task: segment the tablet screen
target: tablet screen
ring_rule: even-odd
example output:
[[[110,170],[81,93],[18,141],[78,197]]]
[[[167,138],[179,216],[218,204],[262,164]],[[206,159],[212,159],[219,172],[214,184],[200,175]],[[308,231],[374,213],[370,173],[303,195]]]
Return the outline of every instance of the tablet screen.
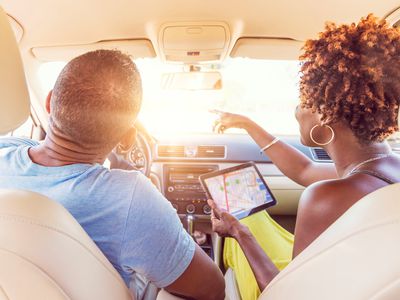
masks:
[[[211,173],[203,178],[204,183],[211,197],[221,208],[225,209],[230,213],[237,216],[240,215],[243,217],[255,212],[254,209],[260,207],[257,211],[263,209],[276,203],[276,202],[262,177],[257,169],[253,164],[251,163],[216,172],[214,172],[215,176]]]

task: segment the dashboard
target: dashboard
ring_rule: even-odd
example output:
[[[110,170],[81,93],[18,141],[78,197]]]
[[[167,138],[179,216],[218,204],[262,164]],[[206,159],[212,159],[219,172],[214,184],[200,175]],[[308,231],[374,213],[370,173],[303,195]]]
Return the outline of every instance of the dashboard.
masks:
[[[148,135],[144,140],[150,140],[150,154],[151,168],[149,172],[150,177],[162,193],[171,203],[181,218],[189,216],[194,216],[196,220],[209,219],[210,209],[206,202],[207,197],[200,184],[198,177],[202,174],[235,166],[235,165],[251,161],[256,164],[266,182],[277,200],[277,205],[268,208],[269,214],[274,215],[296,216],[297,212],[298,202],[304,187],[296,183],[284,175],[280,171],[265,154],[261,153],[258,145],[247,134],[195,134],[163,136],[156,139]],[[280,139],[298,150],[315,162],[323,164],[333,164],[332,160],[322,148],[310,148],[302,145],[298,136],[279,136]],[[395,153],[400,153],[400,140],[388,140]]]
[[[206,202],[207,197],[200,184],[198,177],[202,174],[234,166],[241,163],[252,161],[256,164],[277,200],[278,204],[268,209],[271,214],[282,215],[296,215],[299,198],[304,188],[283,175],[265,154],[260,153],[259,147],[249,136],[241,134],[194,134],[169,137],[164,136],[156,141],[153,146],[151,175],[164,195],[171,203],[181,217],[185,217],[189,214],[195,216],[197,220],[202,219],[208,219],[211,211]],[[331,159],[323,149],[306,147],[301,144],[298,137],[290,136],[279,136],[282,140],[291,145],[313,160],[322,163],[332,163]]]

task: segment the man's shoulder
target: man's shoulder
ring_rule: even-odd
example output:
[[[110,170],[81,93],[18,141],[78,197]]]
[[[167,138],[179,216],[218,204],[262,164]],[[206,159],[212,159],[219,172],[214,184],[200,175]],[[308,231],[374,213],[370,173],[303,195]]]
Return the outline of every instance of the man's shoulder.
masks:
[[[14,137],[1,137],[0,140],[0,148],[14,147],[23,146],[35,146],[39,144],[38,142],[28,138]]]
[[[157,201],[168,202],[164,197],[157,187],[154,185],[152,181],[139,171],[131,171],[119,170],[119,174],[123,176],[125,180],[130,180],[128,184],[133,185],[134,189],[133,200],[137,200],[140,198],[146,199],[145,202],[154,201],[159,202]]]
[[[138,200],[138,198],[144,198],[151,200],[160,196],[157,189],[145,175],[138,171],[133,170],[109,169],[102,166],[98,166],[89,170],[80,176],[85,176],[88,181],[91,182],[90,185],[98,189],[98,193],[107,194],[113,194],[116,198],[120,197],[125,199]]]
[[[148,180],[141,172],[134,170],[115,169],[111,169],[101,166],[98,170],[102,172],[104,177],[107,177],[113,180],[113,181],[117,181],[121,183],[127,184],[131,186],[135,186],[144,182],[148,181]]]

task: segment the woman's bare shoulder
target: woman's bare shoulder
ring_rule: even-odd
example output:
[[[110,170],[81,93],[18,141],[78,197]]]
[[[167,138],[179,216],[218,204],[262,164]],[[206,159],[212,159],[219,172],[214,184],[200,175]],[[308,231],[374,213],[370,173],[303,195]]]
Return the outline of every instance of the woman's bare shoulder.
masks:
[[[315,183],[306,188],[300,199],[297,217],[295,239],[294,255],[297,255],[333,223],[349,208],[359,199],[358,193],[351,189],[351,181],[346,179],[336,179],[332,180],[326,180]]]
[[[337,205],[337,201],[344,203],[352,204],[373,191],[386,185],[387,183],[377,178],[364,174],[354,174],[354,175],[342,178],[320,181],[313,184],[306,188],[302,194],[301,201],[309,202],[320,201],[327,204],[332,201]]]
[[[300,215],[300,218],[312,219],[318,223],[319,221],[322,227],[328,226],[338,218],[354,204],[368,194],[385,185],[385,183],[362,174],[358,174],[346,178],[338,179],[326,180],[314,183],[305,189],[300,199],[299,205],[298,216]]]
[[[316,201],[321,202],[337,201],[335,200],[341,198],[344,196],[350,196],[347,194],[352,193],[350,194],[354,195],[354,193],[359,194],[359,181],[354,178],[343,178],[339,179],[335,179],[325,180],[314,183],[306,188],[303,193],[300,201],[312,202]]]
[[[364,174],[355,174],[344,178],[320,181],[307,187],[304,191],[300,199],[297,217],[296,230],[296,236],[294,253],[295,255],[299,253],[332,224],[339,218],[354,204],[368,194],[388,184],[387,183],[375,177]]]

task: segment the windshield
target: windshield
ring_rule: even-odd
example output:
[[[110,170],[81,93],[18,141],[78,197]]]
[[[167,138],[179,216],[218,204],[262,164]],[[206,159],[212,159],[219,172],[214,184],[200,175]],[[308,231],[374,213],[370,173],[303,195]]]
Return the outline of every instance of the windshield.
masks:
[[[188,90],[164,90],[161,85],[161,78],[163,73],[182,71],[182,66],[163,63],[157,59],[139,59],[135,61],[141,73],[143,84],[143,103],[139,119],[151,134],[157,135],[180,133],[212,133],[212,124],[217,117],[208,111],[215,109],[243,114],[249,117],[274,134],[298,134],[298,125],[294,117],[294,110],[299,101],[298,97],[299,63],[295,61],[261,60],[238,58],[226,60],[223,65],[218,66],[223,78],[223,86],[221,90],[192,91]],[[61,69],[66,63],[54,62],[42,65],[39,73],[44,89],[51,89]],[[241,132],[237,130],[231,130],[227,132]]]

